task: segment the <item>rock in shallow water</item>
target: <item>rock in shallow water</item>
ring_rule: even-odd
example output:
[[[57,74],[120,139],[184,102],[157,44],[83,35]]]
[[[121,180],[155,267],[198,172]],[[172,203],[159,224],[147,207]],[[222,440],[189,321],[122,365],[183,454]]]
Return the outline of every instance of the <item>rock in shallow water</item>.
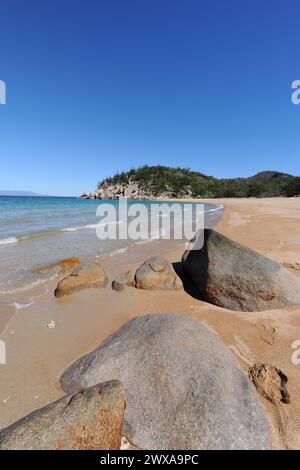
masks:
[[[74,258],[68,258],[60,260],[54,263],[49,264],[45,266],[39,267],[34,269],[33,272],[41,274],[44,274],[52,271],[55,269],[61,273],[65,273],[69,272],[73,270],[78,266],[80,265],[80,261],[78,258],[72,257]]]
[[[68,395],[49,405],[33,412],[0,432],[0,450],[53,450],[57,449],[66,450],[116,450],[120,448],[125,404],[122,384],[117,381],[112,381],[94,386],[75,395]]]
[[[173,314],[151,314],[131,320],[105,341],[94,351],[74,363],[61,377],[61,383],[64,390],[70,392],[113,378],[121,380],[125,387],[126,408],[125,419],[125,435],[134,445],[144,449],[263,449],[272,447],[268,423],[253,386],[236,362],[232,354],[209,329],[193,319]]]
[[[198,234],[195,240],[184,254],[182,259],[184,271],[196,287],[199,297],[221,307],[243,311],[259,311],[300,304],[300,280],[276,262],[238,243],[211,229],[204,229],[204,236],[204,243],[201,249],[193,249],[193,245],[197,242],[197,237],[202,236],[203,232]]]
[[[72,271],[72,273],[61,280],[58,284],[55,290],[54,295],[57,297],[61,297],[65,295],[68,295],[76,291],[88,288],[97,287],[105,287],[108,283],[108,279],[106,274],[100,262],[95,261],[91,261],[82,264]]]

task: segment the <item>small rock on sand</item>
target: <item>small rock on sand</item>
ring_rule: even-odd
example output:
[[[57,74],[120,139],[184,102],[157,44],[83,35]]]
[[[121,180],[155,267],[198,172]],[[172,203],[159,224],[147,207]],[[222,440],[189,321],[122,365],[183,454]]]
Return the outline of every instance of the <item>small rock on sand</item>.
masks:
[[[158,256],[154,256],[145,261],[136,271],[135,276],[135,283],[136,287],[140,289],[153,290],[178,290],[182,288],[182,282],[174,270],[173,266],[170,262],[163,258]]]
[[[60,297],[71,294],[76,291],[88,288],[99,288],[105,287],[108,283],[108,278],[100,262],[98,261],[90,261],[80,265],[67,276],[60,281],[59,282],[55,290],[54,294],[56,297]]]

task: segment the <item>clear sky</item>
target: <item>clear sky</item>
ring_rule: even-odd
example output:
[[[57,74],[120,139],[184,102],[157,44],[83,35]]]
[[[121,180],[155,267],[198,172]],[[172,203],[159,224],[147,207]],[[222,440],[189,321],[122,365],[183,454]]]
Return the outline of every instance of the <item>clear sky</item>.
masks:
[[[216,177],[248,176],[262,170],[271,169],[300,175],[300,106],[291,104],[291,83],[300,77],[299,45],[300,41],[300,0],[68,0],[0,0],[0,79],[7,83],[7,105],[0,105],[0,189],[29,190],[47,194],[74,195],[95,189],[97,181],[116,172],[145,164],[160,164],[188,167]]]

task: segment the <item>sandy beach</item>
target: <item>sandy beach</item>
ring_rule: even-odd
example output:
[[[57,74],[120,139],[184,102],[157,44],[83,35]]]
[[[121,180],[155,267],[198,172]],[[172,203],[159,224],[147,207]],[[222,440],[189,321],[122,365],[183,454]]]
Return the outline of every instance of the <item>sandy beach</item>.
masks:
[[[54,299],[53,292],[58,279],[48,283],[35,304],[19,310],[14,315],[7,313],[1,320],[1,340],[5,341],[7,350],[7,364],[1,366],[0,401],[0,428],[5,427],[33,410],[41,407],[64,395],[59,384],[59,376],[74,360],[98,346],[104,339],[132,317],[157,312],[173,312],[192,317],[209,326],[234,353],[241,366],[247,374],[249,366],[257,362],[272,364],[282,370],[288,378],[287,386],[291,399],[290,404],[278,403],[274,404],[261,397],[262,405],[266,408],[273,434],[273,444],[275,448],[300,449],[300,366],[292,363],[292,343],[300,338],[300,306],[264,312],[236,312],[217,307],[193,298],[184,291],[145,291],[129,287],[121,292],[115,292],[111,288],[86,290],[61,299]],[[224,219],[217,225],[216,230],[288,267],[295,275],[300,276],[300,198],[273,198],[269,199],[228,199],[205,201],[214,204],[225,204]],[[161,254],[172,262],[180,261],[184,249],[184,245],[176,246],[165,241],[139,245],[117,255],[104,258],[103,265],[111,281],[118,272],[135,267],[152,255]],[[46,327],[55,321],[55,328]]]

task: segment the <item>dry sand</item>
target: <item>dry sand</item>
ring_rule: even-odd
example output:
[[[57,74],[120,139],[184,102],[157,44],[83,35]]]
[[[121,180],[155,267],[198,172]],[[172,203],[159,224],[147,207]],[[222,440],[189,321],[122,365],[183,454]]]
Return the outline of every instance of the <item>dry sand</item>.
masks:
[[[21,309],[15,314],[2,319],[3,332],[0,338],[5,341],[7,350],[7,365],[0,365],[0,429],[28,413],[64,395],[59,385],[60,374],[77,358],[98,346],[101,341],[132,317],[157,312],[173,312],[190,316],[208,325],[231,349],[245,371],[256,362],[273,364],[283,371],[288,378],[287,388],[291,398],[290,405],[279,402],[273,404],[261,396],[261,401],[268,414],[276,448],[300,449],[300,366],[292,363],[292,345],[295,340],[300,340],[300,307],[253,313],[234,312],[194,299],[185,292],[145,291],[129,288],[121,292],[114,292],[111,288],[87,290],[59,300],[53,298],[54,284],[49,283],[47,292],[42,295],[34,305]],[[231,199],[210,201],[225,205],[225,216],[216,228],[224,234],[288,266],[292,273],[300,276],[300,198],[283,199],[274,198],[270,199]],[[179,261],[184,249],[167,242],[154,242],[131,249],[127,252],[104,260],[105,267],[111,279],[120,269],[125,270],[138,265],[151,255],[161,253],[171,261]],[[55,328],[46,327],[51,321],[55,321]]]

